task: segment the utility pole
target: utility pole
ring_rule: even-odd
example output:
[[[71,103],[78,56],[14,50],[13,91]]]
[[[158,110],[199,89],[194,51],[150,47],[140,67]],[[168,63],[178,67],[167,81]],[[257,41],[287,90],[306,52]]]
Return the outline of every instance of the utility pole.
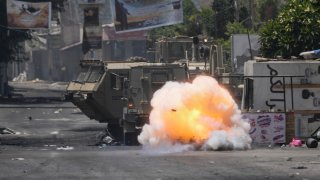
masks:
[[[252,25],[255,19],[256,14],[254,13],[256,13],[255,8],[256,10],[256,2],[253,0],[249,0],[249,4],[250,14],[252,22]]]
[[[236,22],[239,22],[239,8],[237,0],[234,0],[235,16],[236,20]]]

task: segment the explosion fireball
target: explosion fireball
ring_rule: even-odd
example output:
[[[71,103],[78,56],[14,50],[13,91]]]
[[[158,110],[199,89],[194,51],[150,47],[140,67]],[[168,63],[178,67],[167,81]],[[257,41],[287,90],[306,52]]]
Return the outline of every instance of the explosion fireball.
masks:
[[[241,113],[232,97],[226,89],[222,88],[214,78],[207,76],[198,76],[190,83],[167,82],[162,88],[155,92],[151,101],[152,109],[150,116],[150,123],[144,126],[141,133],[138,137],[138,141],[142,144],[146,146],[158,147],[167,144],[175,145],[176,144],[190,144],[205,150],[236,149],[249,149],[251,144],[251,139],[248,133],[250,129],[249,123],[244,119],[242,119]]]

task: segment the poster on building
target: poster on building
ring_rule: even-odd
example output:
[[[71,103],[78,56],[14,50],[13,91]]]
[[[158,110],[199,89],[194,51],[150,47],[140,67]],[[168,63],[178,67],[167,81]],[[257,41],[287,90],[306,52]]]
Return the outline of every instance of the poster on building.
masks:
[[[244,118],[248,119],[251,126],[249,133],[254,143],[264,144],[269,143],[267,144],[285,143],[286,137],[286,125],[285,114],[283,113],[244,113],[243,116]]]
[[[147,30],[134,31],[130,32],[116,33],[114,26],[110,26],[107,25],[103,26],[103,32],[102,37],[103,41],[118,40],[118,41],[121,40],[125,41],[126,40],[146,40],[147,36]]]
[[[91,49],[101,49],[102,37],[102,31],[99,20],[99,7],[86,7],[82,10],[84,10],[84,18],[83,37],[83,52],[84,54],[90,50]]]
[[[8,26],[9,28],[20,29],[31,29],[48,28],[50,27],[51,13],[51,2],[36,2],[38,3],[13,0],[7,0],[7,16]]]
[[[182,0],[138,0],[140,1],[134,0],[115,0],[114,5],[114,22],[115,28],[117,32],[133,31],[153,28],[163,26],[175,24],[183,22],[183,15]]]

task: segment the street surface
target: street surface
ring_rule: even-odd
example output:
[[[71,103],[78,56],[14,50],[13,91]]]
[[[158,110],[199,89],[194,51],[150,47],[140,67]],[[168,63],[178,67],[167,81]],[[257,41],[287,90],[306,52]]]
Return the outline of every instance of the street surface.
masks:
[[[100,124],[86,117],[72,103],[62,101],[63,88],[53,90],[48,86],[38,86],[32,84],[23,86],[16,85],[14,100],[0,100],[0,127],[9,128],[16,132],[16,134],[0,134],[0,179],[117,179],[129,180],[152,179],[156,180],[215,179],[299,179],[303,180],[320,179],[320,148],[310,149],[303,147],[294,148],[286,146],[254,145],[251,150],[241,151],[182,151],[171,149],[147,149],[141,146],[97,146],[97,136],[106,128],[106,124]]]

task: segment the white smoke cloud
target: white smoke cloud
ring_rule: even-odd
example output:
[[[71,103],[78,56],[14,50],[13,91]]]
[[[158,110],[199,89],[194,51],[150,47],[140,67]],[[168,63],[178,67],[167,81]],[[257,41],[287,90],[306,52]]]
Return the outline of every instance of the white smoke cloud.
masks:
[[[145,147],[153,147],[169,149],[171,146],[174,152],[178,149],[191,149],[188,147],[192,146],[197,149],[208,150],[237,149],[237,150],[250,149],[252,140],[249,135],[250,126],[246,119],[242,119],[241,112],[229,92],[220,86],[214,78],[207,76],[199,76],[191,83],[167,82],[162,88],[155,92],[151,101],[152,109],[150,116],[150,123],[144,126],[141,133],[138,137],[138,141]]]

